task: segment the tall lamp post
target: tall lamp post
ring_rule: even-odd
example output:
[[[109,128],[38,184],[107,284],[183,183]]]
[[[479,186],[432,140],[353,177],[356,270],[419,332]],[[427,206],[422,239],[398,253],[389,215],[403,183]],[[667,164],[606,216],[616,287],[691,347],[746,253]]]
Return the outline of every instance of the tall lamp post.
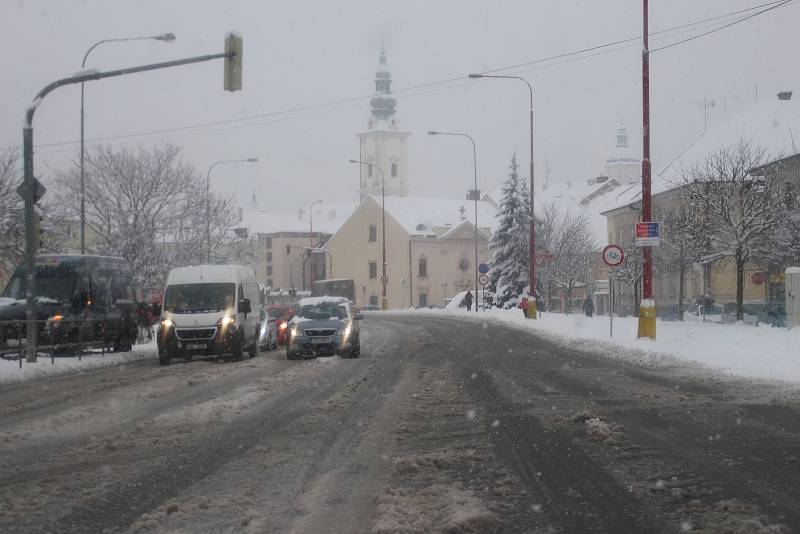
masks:
[[[515,79],[524,82],[528,87],[530,94],[530,106],[529,110],[530,122],[530,166],[529,170],[530,180],[530,209],[529,234],[529,296],[534,297],[529,300],[528,317],[534,319],[538,318],[536,299],[536,285],[535,270],[536,262],[535,239],[534,198],[534,170],[533,147],[533,92],[531,84],[524,78],[519,76],[476,74],[469,74],[469,78],[476,79],[488,78],[505,79]]]
[[[216,161],[210,165],[207,172],[206,191],[206,235],[207,247],[206,262],[210,264],[211,262],[211,246],[210,223],[210,183],[211,171],[217,166],[222,164],[239,163],[247,162],[248,163],[254,163],[258,162],[258,158],[252,157],[253,158],[225,160]]]
[[[313,227],[313,208],[314,206],[323,202],[322,200],[318,200],[311,203],[309,207],[309,225],[310,229],[309,240],[308,256],[309,264],[309,287],[313,288],[313,284],[316,276],[314,261],[311,261],[312,257],[312,252],[310,251],[314,248]]]
[[[84,163],[85,155],[85,111],[84,107],[85,97],[84,83],[81,81],[81,102],[80,125],[80,181],[81,193],[80,216],[80,240],[81,254],[85,254],[85,167]],[[89,55],[95,48],[102,44],[110,42],[135,41],[146,40],[155,40],[167,42],[172,42],[176,39],[175,34],[171,33],[158,34],[160,35],[128,38],[119,38],[105,39],[98,42],[91,46],[86,52],[83,58],[81,68],[85,69],[86,62]]]
[[[377,168],[381,181],[381,193],[382,215],[382,274],[381,278],[382,288],[381,310],[388,310],[388,304],[387,289],[388,277],[386,271],[387,266],[386,253],[385,215],[385,183],[384,174],[382,169],[379,165]],[[369,163],[354,159],[350,159],[349,162],[351,163],[369,167]]]
[[[476,144],[473,138],[469,135],[464,133],[450,132],[429,131],[427,135],[444,135],[464,137],[468,139],[472,143],[473,154],[474,188],[470,193],[469,199],[474,200],[474,236],[475,276],[474,285],[475,291],[474,295],[475,307],[475,311],[478,312],[478,298],[479,294],[478,285],[478,242],[479,238],[478,227],[478,202],[480,194],[478,190],[477,181]]]

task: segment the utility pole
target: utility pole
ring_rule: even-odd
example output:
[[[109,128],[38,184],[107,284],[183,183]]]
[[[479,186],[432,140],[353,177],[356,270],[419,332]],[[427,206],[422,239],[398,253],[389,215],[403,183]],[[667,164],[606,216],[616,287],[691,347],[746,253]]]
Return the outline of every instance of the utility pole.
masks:
[[[642,63],[643,115],[643,147],[642,170],[642,205],[641,222],[650,222],[652,213],[651,206],[651,169],[650,136],[649,67],[648,10],[648,0],[643,0],[643,40]],[[656,307],[653,293],[652,274],[652,249],[649,245],[642,248],[643,264],[643,295],[639,310],[638,327],[637,337],[655,339],[656,335]]]

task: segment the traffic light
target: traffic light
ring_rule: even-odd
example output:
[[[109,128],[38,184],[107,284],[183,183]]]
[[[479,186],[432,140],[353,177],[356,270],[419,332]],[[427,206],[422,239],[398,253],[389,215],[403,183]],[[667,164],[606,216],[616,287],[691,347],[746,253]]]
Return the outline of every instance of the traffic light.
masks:
[[[33,228],[33,232],[34,254],[40,249],[44,246],[44,229],[43,224],[44,218],[42,214],[34,207]]]
[[[230,32],[226,35],[225,42],[224,83],[224,90],[229,91],[237,91],[242,89],[243,45],[242,36],[234,32]]]

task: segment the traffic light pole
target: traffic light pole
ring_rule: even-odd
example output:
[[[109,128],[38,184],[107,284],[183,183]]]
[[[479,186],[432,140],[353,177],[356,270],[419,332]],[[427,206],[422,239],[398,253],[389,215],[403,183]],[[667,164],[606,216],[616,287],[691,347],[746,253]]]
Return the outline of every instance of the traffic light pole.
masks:
[[[35,268],[36,240],[38,236],[34,235],[34,220],[35,188],[33,150],[33,121],[36,110],[47,95],[59,87],[136,73],[162,69],[225,58],[234,59],[235,53],[222,53],[212,54],[104,72],[95,71],[78,74],[52,82],[40,91],[26,111],[23,133],[23,151],[24,173],[23,182],[25,210],[25,241],[26,245],[25,256],[26,278],[26,361],[35,363],[37,354],[36,348],[37,330],[35,292]]]

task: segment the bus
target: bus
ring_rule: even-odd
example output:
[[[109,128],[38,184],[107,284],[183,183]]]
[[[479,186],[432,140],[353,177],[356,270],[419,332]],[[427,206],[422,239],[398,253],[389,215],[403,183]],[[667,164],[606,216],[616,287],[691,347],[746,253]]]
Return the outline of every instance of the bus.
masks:
[[[345,297],[355,304],[355,284],[353,279],[335,279],[319,280],[314,282],[312,288],[312,296],[336,296]]]

